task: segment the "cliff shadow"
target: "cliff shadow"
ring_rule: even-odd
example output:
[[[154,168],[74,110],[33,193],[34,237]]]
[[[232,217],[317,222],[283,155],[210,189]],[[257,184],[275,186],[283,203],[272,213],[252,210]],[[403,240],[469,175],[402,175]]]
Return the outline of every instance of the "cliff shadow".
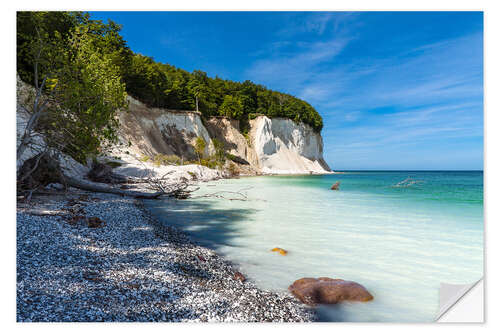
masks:
[[[214,138],[222,142],[226,151],[234,150],[238,150],[238,147],[236,143],[232,142],[227,139],[229,132],[228,127],[223,123],[221,119],[213,118],[212,120],[208,121],[204,124],[211,138]]]

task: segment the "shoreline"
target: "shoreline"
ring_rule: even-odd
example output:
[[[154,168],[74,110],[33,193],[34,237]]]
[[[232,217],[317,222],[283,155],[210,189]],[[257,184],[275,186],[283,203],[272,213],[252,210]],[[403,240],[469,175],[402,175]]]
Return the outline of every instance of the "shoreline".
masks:
[[[50,195],[37,196],[32,203],[25,206],[18,202],[17,215],[17,322],[62,321],[139,321],[196,322],[200,321],[273,322],[309,322],[317,319],[314,310],[302,304],[288,293],[273,292],[259,289],[250,281],[240,282],[235,265],[209,248],[198,245],[179,229],[164,224],[156,219],[143,205],[141,201],[116,195],[73,190],[67,193],[55,191]],[[85,218],[96,217],[105,222],[96,228],[88,227]]]

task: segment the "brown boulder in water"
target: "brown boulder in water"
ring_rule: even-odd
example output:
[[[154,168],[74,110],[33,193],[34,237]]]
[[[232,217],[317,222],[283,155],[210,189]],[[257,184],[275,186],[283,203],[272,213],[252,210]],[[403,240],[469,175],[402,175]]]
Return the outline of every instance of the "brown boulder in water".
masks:
[[[339,190],[340,181],[338,181],[331,186],[331,190]]]
[[[347,281],[340,279],[333,279],[325,277],[321,277],[319,278],[304,278],[297,280],[291,285],[289,287],[290,292],[302,302],[309,305],[322,304],[335,304],[344,301],[359,301],[363,302],[370,301],[374,298],[362,285],[352,281]]]

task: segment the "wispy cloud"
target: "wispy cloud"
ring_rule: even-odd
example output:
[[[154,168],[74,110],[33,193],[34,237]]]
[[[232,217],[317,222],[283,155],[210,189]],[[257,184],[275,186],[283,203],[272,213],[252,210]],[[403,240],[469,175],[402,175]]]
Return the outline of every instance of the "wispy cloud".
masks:
[[[310,33],[320,35],[322,35],[326,33],[337,34],[344,30],[346,23],[353,23],[353,19],[360,14],[359,13],[353,12],[311,12],[305,15],[302,13],[289,13],[287,21],[281,29],[277,31],[276,35],[282,37],[290,37],[302,34]]]
[[[426,46],[425,52],[417,53],[410,57],[398,54],[382,59],[353,59],[350,63],[334,65],[330,71],[325,72],[309,73],[311,79],[308,86],[304,86],[302,91],[299,95],[305,97],[309,95],[311,90],[317,89],[324,90],[328,88],[332,93],[322,99],[315,99],[315,103],[328,106],[329,101],[342,99],[344,103],[355,103],[360,107],[360,102],[369,103],[372,107],[391,104],[419,105],[426,100],[440,100],[458,97],[482,96],[482,86],[481,82],[482,72],[481,64],[477,64],[477,58],[481,56],[481,35],[472,35]],[[364,94],[362,100],[358,98],[360,93]]]
[[[330,13],[328,13],[320,15],[316,21],[310,21],[306,24],[307,30],[315,32],[321,35],[325,32],[325,30],[330,22],[334,19],[334,15]]]
[[[264,47],[260,54],[261,58],[252,63],[245,73],[247,77],[257,82],[272,86],[278,86],[282,89],[289,92],[297,91],[303,97],[312,97],[313,100],[325,97],[329,94],[328,86],[322,88],[315,85],[315,76],[325,76],[324,67],[333,62],[353,38],[349,33],[348,29],[344,27],[345,23],[357,16],[352,13],[312,13],[307,21],[301,16],[299,21],[290,18],[289,25],[276,33],[278,40]],[[320,40],[311,41],[310,35],[320,36]],[[299,38],[295,35],[305,32],[307,37]],[[283,36],[295,38],[283,39]]]
[[[325,42],[303,43],[295,48],[298,50],[291,54],[280,52],[274,56],[257,61],[248,69],[246,73],[249,78],[259,82],[263,82],[270,85],[274,85],[274,83],[286,80],[290,85],[297,86],[301,85],[311,77],[311,74],[318,70],[317,67],[326,61],[331,61],[340,53],[347,43],[349,39],[341,38],[336,38]]]

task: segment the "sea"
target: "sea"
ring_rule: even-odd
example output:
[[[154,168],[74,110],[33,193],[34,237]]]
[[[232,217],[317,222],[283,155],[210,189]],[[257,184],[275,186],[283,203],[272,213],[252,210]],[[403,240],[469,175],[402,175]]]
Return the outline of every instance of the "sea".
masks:
[[[144,201],[149,210],[164,223],[184,230],[198,243],[212,248],[236,264],[243,274],[261,288],[284,292],[295,280],[305,277],[322,277],[339,278],[360,283],[374,296],[374,301],[363,303],[344,303],[317,307],[319,321],[374,322],[430,322],[435,320],[439,310],[439,283],[458,284],[474,283],[483,277],[483,171],[346,171],[327,175],[243,177],[203,183],[189,200],[166,199]],[[289,252],[284,256],[270,250],[277,246]],[[335,182],[339,182],[339,191],[330,189]]]

